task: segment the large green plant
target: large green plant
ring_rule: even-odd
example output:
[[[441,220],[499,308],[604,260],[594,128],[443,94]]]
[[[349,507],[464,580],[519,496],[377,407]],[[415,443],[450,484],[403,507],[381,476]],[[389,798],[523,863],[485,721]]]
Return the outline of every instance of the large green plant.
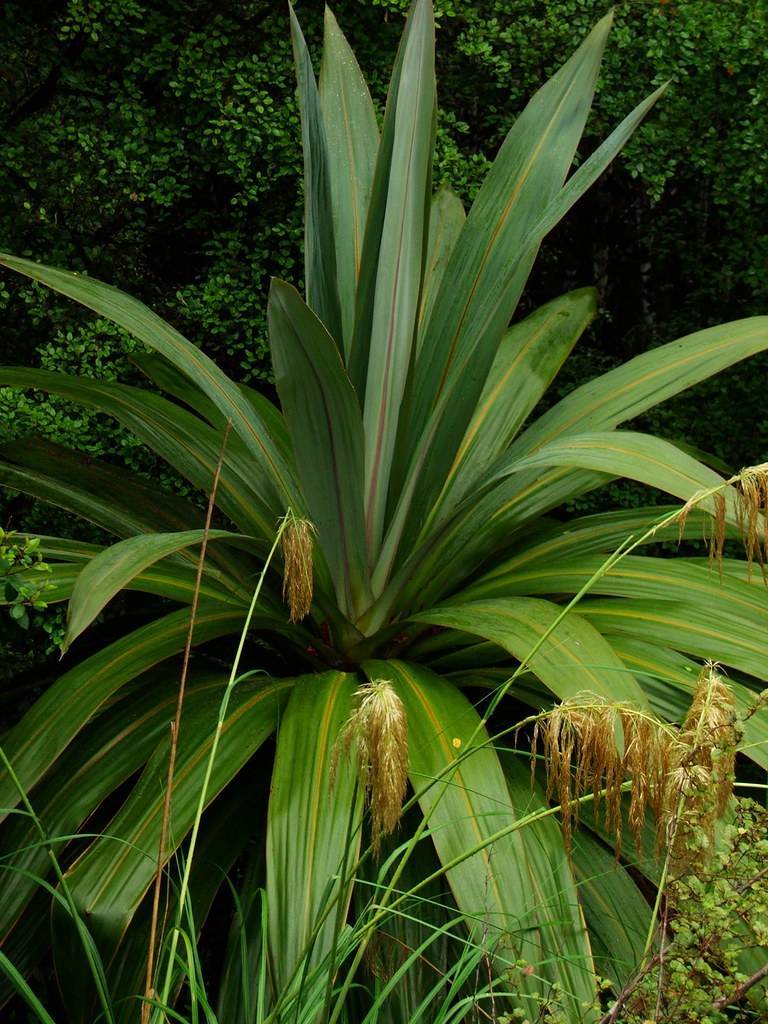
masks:
[[[152,351],[136,359],[168,398],[144,389],[16,367],[0,370],[0,385],[49,391],[112,416],[201,491],[211,487],[223,451],[216,501],[226,528],[212,530],[193,633],[202,654],[193,662],[179,739],[168,847],[177,851],[191,828],[224,679],[203,645],[241,631],[256,579],[285,512],[313,523],[314,596],[308,617],[297,623],[282,601],[279,573],[269,569],[243,655],[252,673],[234,689],[210,783],[203,835],[210,869],[192,876],[192,904],[201,920],[226,870],[255,840],[249,886],[265,861],[266,914],[250,913],[249,957],[269,956],[273,1016],[296,1021],[347,951],[344,916],[376,920],[376,885],[434,875],[424,916],[435,915],[437,945],[453,912],[518,1004],[530,1014],[541,999],[573,1022],[593,1018],[597,972],[621,986],[642,953],[649,910],[629,872],[612,864],[597,836],[585,831],[571,861],[551,817],[517,828],[527,813],[547,808],[513,751],[488,744],[488,731],[584,690],[681,719],[702,658],[728,665],[742,706],[766,679],[765,592],[741,560],[725,559],[721,578],[697,558],[657,559],[631,554],[602,574],[598,567],[627,535],[648,532],[663,511],[658,506],[565,521],[552,514],[566,502],[619,477],[639,481],[684,501],[722,486],[727,523],[738,526],[737,491],[687,450],[620,426],[671,395],[768,346],[768,317],[705,330],[647,353],[577,390],[538,417],[534,409],[594,313],[592,290],[571,292],[509,327],[541,240],[610,162],[659,95],[649,97],[568,177],[591,102],[610,22],[607,16],[530,103],[509,132],[468,216],[452,192],[430,188],[436,104],[431,2],[415,0],[396,60],[381,131],[356,61],[330,14],[318,84],[298,23],[292,21],[305,157],[305,300],[288,283],[273,281],[268,304],[270,343],[281,408],[227,378],[211,360],[139,302],[93,279],[5,255],[2,264],[78,301],[128,331]],[[181,604],[71,668],[38,699],[3,743],[16,777],[0,776],[0,808],[13,808],[22,785],[51,836],[69,836],[93,815],[115,814],[100,836],[76,846],[66,879],[119,993],[141,992],[148,904],[162,826],[169,719],[195,591],[195,548],[203,540],[198,509],[114,468],[45,443],[17,442],[1,450],[0,483],[67,508],[122,539],[107,549],[44,537],[39,548],[52,567],[47,602],[69,599],[68,647],[123,587],[167,598]],[[354,708],[357,688],[376,681],[399,698],[408,720],[408,772],[415,799],[399,835],[409,851],[408,861],[357,859],[364,832],[360,787],[338,741]],[[27,818],[17,815],[6,822],[2,849],[14,855],[0,914],[9,957],[32,965],[49,943],[36,878],[48,862]],[[52,944],[71,1019],[89,1019],[83,979],[64,919],[54,913]],[[391,1019],[410,1019],[439,976],[423,988],[403,983],[391,999]],[[765,715],[747,721],[745,753],[768,768]],[[379,941],[401,942],[409,919],[394,916]],[[591,582],[588,596],[564,616],[564,602]],[[517,670],[515,684],[473,704]],[[227,1007],[227,1019],[247,1019],[247,1006]],[[285,550],[301,557],[301,537],[288,538]],[[712,497],[688,521],[718,508]],[[347,1005],[333,993],[334,1021]],[[275,733],[273,767],[264,744]],[[669,525],[648,541],[673,537]]]

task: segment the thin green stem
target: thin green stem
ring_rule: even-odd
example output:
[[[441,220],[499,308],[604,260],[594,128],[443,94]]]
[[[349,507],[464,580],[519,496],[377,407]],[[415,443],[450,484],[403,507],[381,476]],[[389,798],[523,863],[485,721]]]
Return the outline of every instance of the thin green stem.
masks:
[[[186,901],[189,888],[192,866],[202,818],[206,803],[208,791],[231,696],[238,681],[238,671],[248,632],[261,592],[266,575],[284,532],[292,517],[290,508],[282,519],[255,588],[241,633],[227,684],[219,708],[217,722],[208,758],[194,819],[178,897],[177,920],[171,934],[164,982],[160,1002],[163,1006],[167,1006],[173,982],[175,961],[180,931],[180,915]]]
[[[383,918],[394,911],[398,906],[435,881],[441,878],[448,872],[466,861],[482,849],[523,828],[559,813],[561,809],[560,805],[540,810],[521,818],[488,836],[480,843],[444,863],[432,873],[419,881],[411,889],[399,892],[394,900],[389,904],[387,897],[394,893],[395,880],[390,882],[370,919],[360,926],[362,936],[340,992],[328,1024],[335,1024],[341,1014],[346,996],[351,986],[372,934]],[[572,806],[587,804],[596,798],[592,792],[570,801]],[[631,783],[624,783],[621,788],[625,791],[630,788]]]
[[[42,823],[35,811],[21,782],[3,749],[0,745],[0,760],[19,794],[22,804],[32,820],[46,850],[85,953],[88,964],[95,983],[98,998],[105,1018],[110,1024],[114,1024],[114,1017],[106,984],[106,980],[94,957],[93,940],[82,919],[52,844]]]
[[[658,885],[642,955],[640,959],[641,965],[648,959],[658,924],[659,913],[664,896],[672,858],[672,850],[678,821],[684,809],[685,801],[685,796],[681,793],[679,797],[671,832]]]

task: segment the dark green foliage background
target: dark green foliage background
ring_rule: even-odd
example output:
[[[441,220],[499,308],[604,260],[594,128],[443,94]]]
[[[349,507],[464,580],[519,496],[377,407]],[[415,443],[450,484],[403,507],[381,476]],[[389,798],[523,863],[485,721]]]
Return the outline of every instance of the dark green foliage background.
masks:
[[[261,0],[8,0],[0,9],[0,246],[8,251],[90,273],[140,296],[242,380],[268,382],[264,309],[270,275],[299,279],[301,229],[300,154],[286,3]],[[655,344],[719,321],[768,310],[768,18],[765,0],[635,0],[619,4],[595,108],[586,136],[585,153],[653,87],[671,78],[668,94],[610,172],[546,243],[522,311],[567,289],[595,282],[601,291],[601,315],[553,388],[557,393]],[[604,0],[437,0],[440,114],[437,175],[470,201],[489,160],[521,106],[608,8]],[[139,380],[126,356],[131,344],[114,328],[30,283],[4,276],[0,284],[0,360],[104,377]],[[768,428],[763,399],[766,360],[751,360],[653,414],[652,427],[663,436],[688,440],[737,466],[766,458]],[[54,399],[0,389],[0,438],[39,434],[158,476],[162,484],[175,484],[151,456],[111,423]],[[380,101],[408,0],[336,0],[335,10]],[[2,525],[62,533],[62,516],[6,498]],[[322,3],[300,0],[296,6],[315,53],[319,52]],[[640,500],[638,488],[622,491],[625,504]]]

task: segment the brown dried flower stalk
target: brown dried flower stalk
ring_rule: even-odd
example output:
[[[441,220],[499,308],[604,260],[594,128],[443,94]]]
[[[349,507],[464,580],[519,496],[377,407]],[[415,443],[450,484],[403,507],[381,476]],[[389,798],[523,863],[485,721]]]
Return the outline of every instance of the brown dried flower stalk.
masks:
[[[739,475],[739,498],[737,504],[738,522],[750,568],[756,560],[762,568],[765,563],[765,556],[768,549],[768,520],[765,515],[768,508],[768,466],[764,465],[743,469]]]
[[[399,821],[408,781],[408,754],[407,717],[401,700],[391,683],[386,680],[374,680],[355,691],[360,703],[353,712],[340,736],[338,748],[348,753],[352,748],[356,756],[360,781],[371,813],[372,841],[374,852],[378,851],[382,837],[393,832]]]
[[[280,544],[284,562],[283,583],[283,598],[287,601],[290,611],[290,621],[294,623],[304,618],[310,611],[313,593],[313,549],[315,529],[309,520],[297,518],[290,513],[281,535]]]
[[[667,782],[675,739],[674,730],[644,712],[628,705],[611,703],[595,695],[585,694],[559,704],[535,727],[532,753],[535,757],[538,738],[542,740],[547,776],[547,795],[557,794],[561,809],[563,829],[567,847],[571,848],[573,825],[578,823],[579,809],[578,798],[591,792],[594,797],[596,815],[603,798],[606,827],[614,834],[617,857],[620,852],[622,839],[622,785],[628,779],[632,781],[629,811],[629,825],[639,849],[646,808],[651,809],[661,823],[667,803]]]
[[[724,488],[733,487],[735,491],[735,504],[736,524],[742,539],[750,571],[756,561],[765,572],[766,556],[768,552],[768,463],[743,468],[739,473],[723,482],[722,489],[698,493],[688,500],[678,514],[679,534],[682,540],[689,512],[711,498],[712,505],[710,529],[707,538],[710,557],[722,571],[722,561],[727,529],[727,500]]]
[[[733,695],[715,664],[708,661],[699,677],[691,706],[680,730],[680,756],[672,782],[675,791],[685,798],[679,820],[675,824],[675,848],[678,860],[695,845],[691,840],[698,834],[701,843],[712,848],[715,823],[724,813],[732,794],[736,748],[741,735]]]
[[[535,724],[532,747],[532,768],[539,740],[542,744],[547,778],[547,796],[559,799],[565,843],[570,851],[574,824],[578,824],[579,798],[592,792],[597,815],[600,801],[604,801],[604,821],[614,836],[617,857],[621,852],[623,784],[631,781],[627,819],[639,853],[647,810],[656,818],[656,851],[673,838],[673,855],[680,860],[696,835],[700,846],[711,847],[715,822],[723,815],[732,793],[734,761],[739,734],[733,695],[714,664],[708,663],[700,675],[689,712],[679,730],[632,706],[610,702],[592,694],[582,694],[555,707]]]

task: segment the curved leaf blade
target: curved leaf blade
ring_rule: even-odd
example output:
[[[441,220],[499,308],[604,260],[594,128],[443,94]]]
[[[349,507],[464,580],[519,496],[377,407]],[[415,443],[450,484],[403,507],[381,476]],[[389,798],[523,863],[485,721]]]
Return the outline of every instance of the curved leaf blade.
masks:
[[[476,481],[481,481],[485,468],[507,448],[594,316],[596,309],[596,292],[592,289],[581,289],[553,300],[510,329],[502,339],[474,414],[446,476],[442,489],[422,530],[422,534],[458,504]]]
[[[351,880],[347,879],[345,892],[340,891],[340,876],[355,863],[359,847],[362,808],[353,765],[343,756],[339,757],[333,784],[332,770],[339,733],[349,718],[356,681],[354,677],[338,671],[298,679],[280,724],[268,816],[267,847],[267,899],[269,918],[269,952],[277,990],[284,994],[297,981],[296,972],[304,964],[307,971],[322,963],[331,950],[337,912],[331,901],[338,897],[346,907],[351,894]]]
[[[442,184],[432,198],[429,217],[429,229],[426,258],[422,284],[422,292],[418,318],[419,330],[416,341],[417,354],[422,344],[421,326],[429,320],[452,253],[467,217],[462,201],[449,185]]]
[[[319,92],[307,46],[293,7],[289,4],[291,31],[301,119],[305,190],[305,223],[304,248],[307,303],[317,315],[339,347],[343,347],[341,315],[336,274],[336,254],[331,183],[330,158]]]
[[[680,506],[651,506],[643,508],[623,509],[576,518],[566,522],[541,520],[540,528],[518,539],[515,553],[485,573],[478,581],[461,592],[468,600],[473,597],[503,596],[503,578],[537,565],[600,553],[611,554],[629,538],[637,540],[662,520],[676,512]],[[705,528],[711,520],[706,513],[694,509],[690,512],[687,523],[691,537],[705,536]],[[679,525],[675,523],[655,530],[647,544],[679,540]]]
[[[564,466],[638,481],[686,501],[704,491],[723,486],[724,481],[722,477],[669,442],[655,436],[632,431],[604,431],[564,436],[521,458],[511,453],[499,461],[493,480],[500,480],[510,473],[521,473],[534,469]],[[733,487],[723,489],[727,520],[734,524],[738,520]],[[703,499],[699,507],[714,512],[713,498]]]
[[[274,515],[261,495],[269,483],[260,467],[246,452],[239,438],[233,435],[223,447],[221,433],[187,410],[144,389],[29,368],[0,367],[0,385],[38,389],[62,396],[86,407],[95,409],[113,417],[201,491],[209,492],[221,454],[222,466],[217,493],[217,504],[245,532],[255,532],[270,538],[274,531]]]
[[[193,568],[166,562],[161,565],[151,566],[124,584],[125,589],[154,595],[185,604],[191,604],[196,590],[196,574]],[[53,564],[43,578],[32,570],[13,576],[21,583],[37,583],[44,582],[45,586],[42,597],[47,605],[70,599],[77,580],[82,570],[81,562]],[[217,581],[218,573],[207,571],[200,580],[199,597],[206,602],[233,605],[242,608],[247,601],[247,595],[241,591],[237,594]],[[8,604],[6,600],[0,600],[0,606]]]
[[[67,872],[68,885],[77,904],[86,915],[97,942],[110,954],[121,940],[157,870],[157,858],[162,822],[170,736],[166,737],[154,753],[128,799],[101,836],[88,849]],[[233,779],[259,747],[275,730],[280,709],[292,685],[292,679],[240,683],[232,695],[208,789],[207,804]],[[207,699],[185,709],[179,733],[169,828],[169,857],[180,845],[193,823],[215,729],[218,707],[227,680],[220,678],[219,692],[208,690]]]
[[[5,752],[22,786],[29,791],[99,708],[124,685],[153,666],[182,650],[186,641],[189,624],[189,608],[184,608],[161,618],[135,631],[79,664],[59,678],[35,703],[8,735],[4,743]],[[195,641],[199,643],[233,632],[242,627],[244,616],[242,609],[200,605],[195,624]],[[0,777],[0,821],[18,801],[18,792],[5,772]],[[264,617],[268,623],[273,625],[272,618]]]
[[[358,402],[336,346],[320,321],[292,287],[275,279],[270,290],[268,313],[270,340],[277,387],[293,443],[307,501],[334,584],[340,608],[348,614],[366,599],[367,587],[366,556],[363,521],[363,430]]]
[[[590,589],[590,594],[690,603],[713,615],[752,625],[760,633],[768,620],[768,592],[751,586],[745,581],[719,574],[715,566],[682,558],[669,559],[629,555],[604,572],[600,571],[606,559],[599,555],[588,557],[576,557],[560,562],[528,565],[495,578],[487,585],[480,583],[464,592],[461,599],[485,599],[504,596],[565,595],[576,594],[591,578],[596,577]]]
[[[212,400],[226,418],[232,420],[235,432],[240,435],[258,464],[263,466],[269,480],[269,493],[264,496],[275,516],[282,514],[287,506],[300,510],[299,494],[291,469],[257,413],[238,388],[216,365],[213,361],[142,303],[113,287],[84,275],[49,267],[5,254],[0,254],[0,264],[33,279],[89,308],[120,326],[169,360]]]
[[[434,54],[434,24],[430,2],[418,0],[411,11],[409,32],[402,57],[401,77],[392,112],[393,138],[383,222],[377,264],[364,401],[366,538],[371,559],[375,558],[383,532],[399,419],[415,338],[430,211],[431,173],[436,113]]]
[[[177,701],[178,678],[160,670],[148,673],[147,679],[136,692],[110,706],[109,712],[98,716],[63,754],[52,773],[36,789],[33,798],[36,813],[53,841],[75,832],[103,801],[142,766],[166,733]],[[0,941],[4,941],[22,911],[38,890],[35,880],[22,872],[45,876],[50,868],[47,850],[40,845],[38,832],[28,819],[14,816],[3,828],[2,848],[6,870],[0,914]],[[186,699],[188,706],[193,706],[213,687],[220,688],[220,676],[203,676],[191,679]],[[57,844],[57,855],[62,859],[61,846]]]
[[[415,615],[413,620],[472,633],[498,644],[519,661],[527,663],[535,675],[562,701],[582,692],[587,691],[615,700],[629,700],[645,706],[647,701],[640,687],[598,631],[577,612],[571,611],[555,625],[562,611],[561,607],[549,601],[525,597],[509,597],[433,609]],[[531,653],[546,635],[545,640],[535,653]]]
[[[471,855],[445,873],[459,908],[467,917],[473,940],[487,948],[501,970],[509,970],[520,957],[535,968],[532,977],[514,975],[520,1006],[532,1010],[531,993],[541,990],[542,981],[561,985],[568,1024],[585,1021],[583,1003],[590,1003],[594,994],[591,951],[559,830],[522,828],[492,842],[492,837],[536,806],[536,796],[529,792],[523,804],[512,801],[499,760],[473,707],[453,685],[426,669],[401,662],[374,661],[363,665],[369,678],[389,679],[404,702],[408,716],[410,776],[423,813],[429,816],[430,834],[442,864],[448,864],[460,856]],[[446,778],[445,767],[455,762],[460,750],[464,758]],[[466,757],[466,745],[475,733],[477,749]],[[433,783],[441,775],[445,781]]]
[[[613,428],[731,365],[768,347],[768,316],[750,318],[705,329],[644,353],[576,389],[540,417],[516,442],[511,451],[512,457],[527,454],[548,444],[565,434],[594,432]]]
[[[319,82],[319,96],[327,143],[328,165],[335,242],[337,283],[340,306],[345,357],[349,358],[354,327],[355,297],[362,256],[363,237],[379,143],[379,133],[370,93],[353,53],[332,12],[326,6],[324,18],[324,46]]]
[[[68,609],[66,632],[61,651],[66,651],[71,644],[93,621],[110,600],[143,571],[164,558],[194,545],[200,544],[207,535],[208,541],[227,540],[240,544],[247,543],[247,538],[222,530],[195,530],[166,534],[152,534],[129,538],[107,548],[92,558],[82,570],[75,581]],[[243,608],[247,605],[244,597]]]
[[[502,336],[511,319],[542,238],[529,242],[528,233],[562,186],[576,150],[590,108],[604,47],[612,20],[611,14],[603,18],[563,67],[538,91],[510,130],[475,201],[455,247],[424,336],[415,370],[414,397],[404,448],[411,462],[387,538],[377,576],[387,578],[406,530],[406,548],[411,546],[444,478],[475,409]]]
[[[191,529],[199,525],[200,510],[174,494],[159,491],[133,473],[77,453],[48,441],[25,439],[0,447],[0,484],[32,495],[84,518],[120,537],[141,533],[155,532],[159,527],[171,530]]]
[[[718,658],[722,662],[765,682],[768,647],[762,633],[756,635],[753,628],[729,620],[725,631],[710,613],[684,602],[674,601],[659,602],[647,599],[629,599],[617,600],[596,598],[583,601],[580,606],[580,615],[586,619],[610,641],[614,634],[658,643],[660,646],[690,654],[702,660]]]

